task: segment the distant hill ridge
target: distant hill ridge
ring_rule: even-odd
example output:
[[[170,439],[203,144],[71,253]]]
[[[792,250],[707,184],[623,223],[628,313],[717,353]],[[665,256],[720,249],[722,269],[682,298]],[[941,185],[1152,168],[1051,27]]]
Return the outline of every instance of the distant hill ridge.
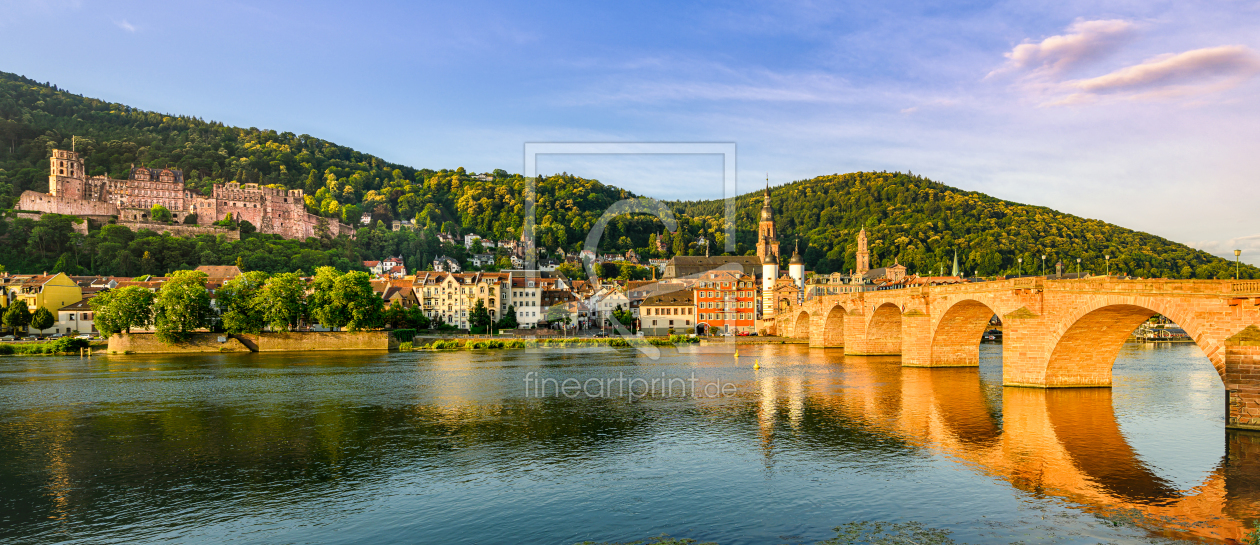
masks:
[[[23,190],[47,191],[47,159],[51,149],[75,147],[84,157],[89,175],[125,176],[132,164],[184,170],[186,188],[206,194],[213,184],[234,181],[305,189],[307,210],[354,225],[365,212],[374,222],[410,219],[427,232],[476,233],[490,239],[517,238],[521,230],[525,179],[500,170],[475,176],[461,168],[435,170],[401,165],[308,135],[230,126],[190,116],[173,116],[80,96],[21,76],[0,72],[0,207],[9,208]],[[785,262],[797,240],[808,268],[823,273],[853,269],[856,231],[864,225],[869,233],[874,266],[900,262],[919,274],[949,269],[955,250],[965,273],[1015,274],[1022,256],[1024,274],[1040,272],[1042,254],[1049,273],[1060,259],[1070,272],[1081,257],[1081,268],[1102,273],[1111,254],[1111,272],[1150,277],[1232,277],[1234,264],[1228,261],[1155,236],[1038,207],[1009,202],[902,173],[860,172],[799,181],[771,189]],[[710,249],[722,249],[725,235],[721,201],[670,202],[679,217],[680,233],[662,235],[664,227],[652,216],[619,217],[607,226],[600,252],[622,252],[633,249],[642,256],[705,255],[699,237],[711,240]],[[537,186],[537,237],[542,248],[576,250],[606,207],[634,193],[567,173],[546,177]],[[411,270],[443,251],[434,240],[417,235],[384,234],[375,239],[345,243],[336,262],[353,264],[359,259],[378,259],[396,252],[405,256]],[[7,251],[0,264],[45,268],[66,255],[83,268],[101,267],[63,246],[42,246],[26,232],[0,230]],[[747,254],[755,247],[760,191],[738,197],[737,254]],[[223,248],[201,255],[149,256],[159,267],[226,259]],[[301,243],[259,261],[269,268],[283,268],[284,256],[303,251],[335,252],[325,243]],[[139,262],[145,252],[164,252],[161,248],[142,249],[127,241],[125,248],[138,253],[124,261]],[[1243,266],[1243,277],[1260,277],[1258,268]],[[240,241],[241,249],[261,242]]]

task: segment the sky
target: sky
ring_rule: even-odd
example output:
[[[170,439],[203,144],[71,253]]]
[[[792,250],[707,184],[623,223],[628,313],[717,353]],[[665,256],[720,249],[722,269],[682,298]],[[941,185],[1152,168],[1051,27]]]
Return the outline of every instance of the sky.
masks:
[[[72,92],[150,110],[315,136],[417,168],[523,171],[525,142],[735,142],[739,192],[828,174],[876,170],[909,171],[952,186],[1135,228],[1228,257],[1241,248],[1244,261],[1260,266],[1260,31],[1260,1],[984,2],[834,3],[813,2],[431,2],[108,2],[7,0],[0,4],[0,69],[58,85]],[[557,155],[537,158],[542,172],[569,172],[658,198],[697,199],[722,196],[722,159],[714,156]]]

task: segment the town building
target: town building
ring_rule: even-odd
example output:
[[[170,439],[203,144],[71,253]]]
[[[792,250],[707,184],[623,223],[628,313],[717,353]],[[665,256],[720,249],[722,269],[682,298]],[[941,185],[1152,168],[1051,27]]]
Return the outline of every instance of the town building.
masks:
[[[426,272],[417,276],[412,285],[415,297],[426,315],[431,319],[440,319],[445,323],[461,329],[469,329],[469,319],[478,299],[481,300],[488,312],[492,321],[497,321],[506,309],[504,298],[511,276],[506,273],[456,273]]]
[[[755,331],[758,293],[756,279],[752,276],[730,271],[714,271],[701,276],[694,289],[695,312],[698,334],[730,334]]]
[[[654,295],[644,300],[640,307],[642,330],[647,336],[661,336],[673,334],[691,334],[695,332],[695,308],[692,290],[683,290],[664,294]]]

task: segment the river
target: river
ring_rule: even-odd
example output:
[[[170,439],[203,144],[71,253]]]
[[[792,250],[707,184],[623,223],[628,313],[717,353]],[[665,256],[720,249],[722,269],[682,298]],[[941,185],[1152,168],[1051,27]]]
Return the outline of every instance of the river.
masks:
[[[584,541],[630,541],[664,534],[729,544],[812,543],[836,536],[832,528],[853,521],[917,522],[969,543],[1092,543],[1242,538],[1243,525],[1260,515],[1260,435],[1224,430],[1224,391],[1214,369],[1195,345],[1126,345],[1116,362],[1113,388],[1048,390],[1001,387],[1001,346],[984,344],[980,369],[902,369],[896,357],[858,357],[796,345],[741,346],[738,358],[722,347],[667,348],[656,357],[630,349],[566,349],[390,353],[353,352],[155,356],[11,357],[0,359],[0,543],[514,543],[569,544]]]

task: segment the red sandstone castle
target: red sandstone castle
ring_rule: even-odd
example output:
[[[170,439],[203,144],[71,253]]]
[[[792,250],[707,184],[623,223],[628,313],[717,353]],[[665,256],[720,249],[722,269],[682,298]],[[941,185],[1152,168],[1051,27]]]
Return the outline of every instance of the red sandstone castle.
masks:
[[[26,191],[21,195],[18,208],[27,211],[73,215],[104,220],[114,216],[123,223],[148,223],[153,205],[161,205],[170,211],[176,223],[182,223],[187,216],[195,214],[196,226],[207,227],[230,214],[236,221],[249,221],[261,233],[278,234],[286,238],[302,238],[320,236],[324,227],[330,236],[353,232],[349,226],[306,212],[304,205],[304,193],[302,189],[287,190],[240,183],[214,184],[212,198],[185,189],[182,172],[178,170],[133,167],[127,180],[114,179],[107,176],[87,176],[82,160],[75,151],[54,150],[50,160],[49,193]]]

